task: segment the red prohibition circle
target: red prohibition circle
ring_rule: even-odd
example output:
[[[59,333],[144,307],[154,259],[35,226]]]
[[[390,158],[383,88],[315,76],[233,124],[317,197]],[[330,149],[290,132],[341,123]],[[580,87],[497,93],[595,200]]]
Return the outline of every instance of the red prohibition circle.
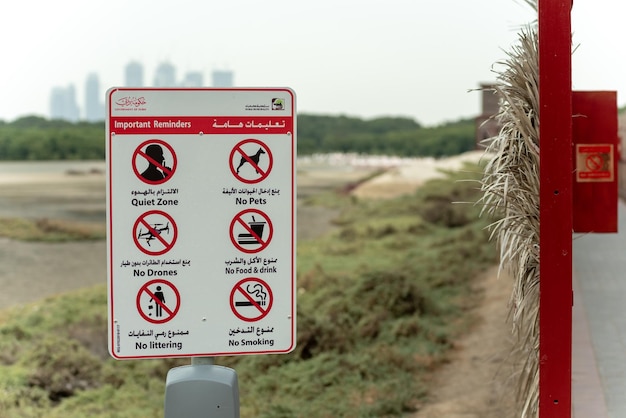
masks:
[[[258,183],[267,178],[273,167],[273,157],[270,148],[260,140],[250,138],[239,142],[232,150],[230,154],[229,166],[232,174],[243,183],[252,184]],[[243,151],[242,146],[249,143],[253,143],[258,145],[268,157],[268,166],[264,172],[258,165],[259,155],[249,155]],[[239,174],[235,165],[235,161],[239,161],[238,166],[248,163],[253,167],[259,176],[258,178],[250,179],[244,177]]]
[[[604,161],[601,154],[596,153],[591,155],[587,156],[586,161],[586,166],[590,171],[594,172],[601,171],[602,168],[604,164]]]
[[[169,251],[174,245],[177,239],[177,227],[173,218],[167,213],[157,210],[151,210],[140,215],[135,222],[133,228],[133,239],[136,246],[144,253],[148,255],[162,255]],[[151,215],[156,215],[163,216],[171,226],[172,234],[172,240],[169,242],[162,238],[161,234],[165,229],[161,230],[152,226],[144,220]],[[144,239],[137,231],[139,226],[144,226],[146,229],[145,238],[148,246],[151,240],[155,240],[159,242],[163,245],[163,249],[153,251],[145,247],[140,243],[140,239]]]
[[[164,183],[170,179],[175,173],[177,166],[177,156],[172,147],[164,141],[157,139],[150,139],[140,144],[135,150],[133,154],[132,161],[133,170],[135,174],[142,182],[153,185],[156,185]],[[156,161],[146,154],[142,149],[153,144],[163,146],[169,151],[172,157],[172,166],[167,168],[162,161]],[[162,171],[168,173],[168,175],[162,179],[154,180],[146,179],[139,170],[137,166],[139,158],[145,160],[149,163],[154,165]]]
[[[255,322],[265,317],[270,311],[273,304],[273,294],[268,284],[259,278],[251,277],[239,281],[233,288],[230,294],[230,304],[233,314],[240,319],[247,322]],[[266,292],[262,291],[258,293],[266,293],[266,297],[267,301],[261,301],[257,300],[253,297],[255,292],[249,294],[247,285],[244,289],[244,284],[252,282],[260,285],[265,288]],[[237,308],[241,308],[243,307],[250,307],[255,314],[252,314],[247,316],[239,312]],[[245,300],[241,302],[236,302],[235,297],[239,294],[243,295]]]
[[[238,213],[231,222],[229,229],[229,233],[231,241],[236,248],[243,252],[251,254],[252,253],[257,253],[267,248],[273,236],[273,225],[269,217],[263,212],[256,209],[247,209]],[[250,224],[243,221],[242,217],[248,214],[259,215],[266,220],[262,222],[267,223],[268,231],[268,235],[265,241],[262,240],[262,236],[258,236]],[[252,240],[257,242],[260,247],[252,248],[246,248],[240,243],[235,235],[235,226],[237,225],[243,226]]]
[[[155,279],[146,283],[142,286],[137,294],[136,301],[136,306],[139,313],[146,321],[156,324],[161,324],[169,321],[176,315],[179,310],[181,303],[180,294],[177,288],[171,283],[162,279]],[[155,294],[148,288],[149,286],[157,283],[162,284],[172,289],[176,297],[177,301],[175,308],[173,310],[168,308],[165,304],[158,300]],[[141,309],[141,296],[146,292],[150,298],[170,315],[163,319],[158,320],[150,317]]]

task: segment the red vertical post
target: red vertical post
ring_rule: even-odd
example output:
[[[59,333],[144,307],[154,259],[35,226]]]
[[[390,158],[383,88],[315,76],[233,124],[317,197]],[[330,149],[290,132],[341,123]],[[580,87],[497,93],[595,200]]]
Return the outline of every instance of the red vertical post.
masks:
[[[571,69],[571,12],[572,0],[539,0],[539,72],[540,132],[540,325],[539,418],[571,418],[571,351],[572,329],[572,170],[572,110]]]

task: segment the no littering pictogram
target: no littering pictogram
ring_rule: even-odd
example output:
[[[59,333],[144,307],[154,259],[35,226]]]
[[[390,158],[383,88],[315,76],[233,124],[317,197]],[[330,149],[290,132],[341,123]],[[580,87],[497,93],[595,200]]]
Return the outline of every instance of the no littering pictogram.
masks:
[[[233,313],[240,319],[247,322],[255,322],[265,317],[270,312],[273,302],[273,294],[268,284],[259,278],[247,278],[238,282],[233,288],[230,295],[230,305]]]
[[[133,228],[133,239],[136,245],[143,253],[154,256],[163,254],[169,251],[174,245],[177,239],[177,227],[173,218],[168,214],[164,212],[155,210],[143,213],[136,221]]]
[[[132,162],[135,175],[143,182],[148,184],[155,185],[161,184],[167,181],[174,175],[177,165],[177,158],[173,148],[167,143],[161,140],[155,139],[151,139],[144,142],[137,147],[133,154]]]
[[[177,288],[171,283],[162,279],[155,279],[143,285],[138,292],[136,299],[136,304],[139,314],[147,321],[156,324],[160,324],[170,321],[177,313],[180,307],[180,294]]]
[[[262,211],[255,209],[248,209],[238,213],[231,222],[230,227],[230,238],[233,245],[241,251],[247,253],[256,253],[265,249],[269,244],[273,235],[273,226],[269,217]]]
[[[249,184],[257,183],[267,178],[273,166],[273,157],[270,149],[266,144],[259,140],[250,138],[239,142],[232,150],[230,154],[230,170],[235,177],[242,182]]]

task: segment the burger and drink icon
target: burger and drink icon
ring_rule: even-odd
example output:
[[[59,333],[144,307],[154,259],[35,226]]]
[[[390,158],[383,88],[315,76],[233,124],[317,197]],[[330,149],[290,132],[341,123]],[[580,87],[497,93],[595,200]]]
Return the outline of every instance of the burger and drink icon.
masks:
[[[254,215],[252,215],[252,221],[248,223],[251,233],[239,233],[237,236],[237,242],[241,245],[254,245],[261,244],[264,230],[266,223],[265,221],[256,221]]]

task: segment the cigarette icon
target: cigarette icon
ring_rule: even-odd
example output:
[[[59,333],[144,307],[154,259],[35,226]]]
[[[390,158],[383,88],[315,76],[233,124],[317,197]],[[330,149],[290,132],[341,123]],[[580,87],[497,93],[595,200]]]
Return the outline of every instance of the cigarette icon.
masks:
[[[237,301],[239,302],[235,302],[235,306],[254,306],[253,302],[249,301]],[[259,301],[255,301],[255,304],[261,306],[265,306],[266,303],[265,300],[261,300]]]

